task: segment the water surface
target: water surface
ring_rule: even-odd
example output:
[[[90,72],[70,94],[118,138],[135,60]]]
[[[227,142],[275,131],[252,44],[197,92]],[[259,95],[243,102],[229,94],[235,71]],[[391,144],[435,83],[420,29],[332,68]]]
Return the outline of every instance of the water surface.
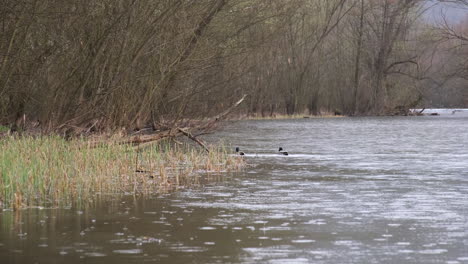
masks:
[[[243,173],[219,176],[212,180],[205,179],[200,186],[169,194],[157,195],[143,199],[127,196],[104,199],[93,209],[31,209],[18,212],[0,212],[0,263],[210,263],[468,263],[468,116],[458,112],[434,117],[354,118],[246,121],[232,123],[208,139],[213,142],[220,140],[242,148],[250,165]],[[279,145],[291,153],[288,157],[276,154]]]

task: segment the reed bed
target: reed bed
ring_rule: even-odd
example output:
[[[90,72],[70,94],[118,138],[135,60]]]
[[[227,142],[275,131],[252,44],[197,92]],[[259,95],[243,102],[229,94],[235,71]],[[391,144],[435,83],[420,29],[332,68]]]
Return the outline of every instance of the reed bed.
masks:
[[[200,173],[215,173],[241,170],[244,164],[242,158],[232,155],[223,147],[212,148],[209,154],[202,150],[187,144],[178,145],[164,142],[140,149],[129,145],[108,144],[98,147],[91,147],[85,139],[67,141],[59,137],[48,136],[44,137],[7,137],[0,140],[0,207],[16,209],[34,206],[68,206],[76,202],[91,201],[99,194],[149,194],[173,188],[194,182]]]

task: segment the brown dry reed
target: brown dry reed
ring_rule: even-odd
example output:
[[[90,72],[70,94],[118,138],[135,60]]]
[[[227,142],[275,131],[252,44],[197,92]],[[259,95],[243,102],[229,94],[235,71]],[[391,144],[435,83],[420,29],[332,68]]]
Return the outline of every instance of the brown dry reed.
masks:
[[[162,142],[149,147],[139,149],[129,145],[107,144],[97,148],[93,147],[84,139],[67,141],[60,137],[49,136],[45,137],[8,137],[0,140],[0,207],[16,209],[34,206],[66,206],[79,202],[92,201],[97,195],[134,194],[150,194],[194,183],[201,173],[218,173],[241,170],[245,162],[239,157],[230,155],[224,147],[212,148],[209,154],[202,150],[187,144],[178,145],[167,142]]]

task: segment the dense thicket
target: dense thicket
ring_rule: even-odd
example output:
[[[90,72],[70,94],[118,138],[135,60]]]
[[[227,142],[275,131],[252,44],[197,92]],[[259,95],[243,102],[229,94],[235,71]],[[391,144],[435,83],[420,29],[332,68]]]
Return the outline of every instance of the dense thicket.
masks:
[[[200,118],[214,115],[226,108],[245,94],[249,95],[243,111],[249,114],[271,115],[277,113],[293,114],[307,112],[317,114],[323,111],[337,111],[351,115],[392,113],[417,106],[441,90],[440,80],[455,72],[459,78],[466,78],[466,60],[460,59],[460,53],[466,52],[466,40],[463,34],[452,34],[451,28],[430,29],[418,21],[421,10],[421,1],[369,0],[153,0],[2,0],[0,6],[0,122],[12,126],[31,124],[52,130],[73,130],[77,128],[90,128],[99,130],[109,128],[136,128],[148,125],[170,124],[186,118]],[[440,59],[440,65],[451,62],[450,70],[436,81],[433,77],[434,51],[449,40],[450,45],[445,43],[448,56],[457,57],[457,61]],[[450,49],[454,41],[464,42],[454,54]],[[461,104],[455,100],[451,104]]]

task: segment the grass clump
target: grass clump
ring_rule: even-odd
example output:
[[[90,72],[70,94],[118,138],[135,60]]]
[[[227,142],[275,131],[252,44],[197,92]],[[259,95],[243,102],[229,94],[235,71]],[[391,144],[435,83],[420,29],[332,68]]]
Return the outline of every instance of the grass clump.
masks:
[[[179,186],[190,181],[189,178],[202,172],[220,172],[238,170],[243,166],[243,160],[238,157],[231,155],[223,148],[212,149],[210,154],[186,144],[179,146],[167,143],[162,143],[141,149],[128,145],[109,144],[98,147],[93,147],[84,140],[75,140],[67,141],[62,138],[53,136],[39,137],[14,137],[10,136],[0,140],[0,207],[17,209],[22,207],[37,206],[54,206],[69,205],[75,202],[93,199],[96,194],[118,194],[123,193],[142,194],[155,192],[160,190]]]
[[[0,126],[0,133],[5,133],[9,131],[10,129],[11,128],[1,125]]]

